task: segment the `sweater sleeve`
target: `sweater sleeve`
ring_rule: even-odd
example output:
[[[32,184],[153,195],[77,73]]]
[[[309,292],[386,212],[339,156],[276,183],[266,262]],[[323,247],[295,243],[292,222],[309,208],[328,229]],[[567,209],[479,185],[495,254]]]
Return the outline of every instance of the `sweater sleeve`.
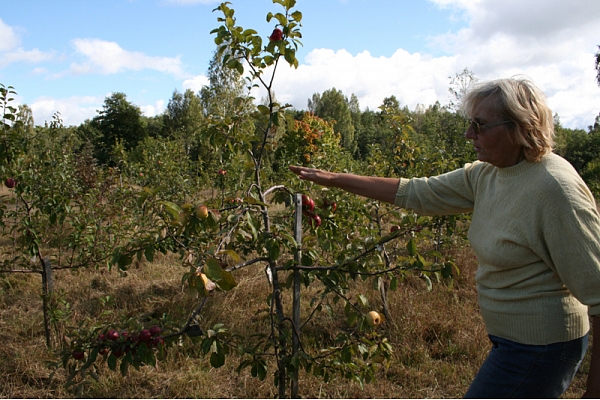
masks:
[[[600,315],[600,216],[594,207],[576,209],[564,214],[550,217],[547,222],[545,237],[546,245],[552,261],[551,265],[563,282],[568,290],[582,303],[588,306],[588,315]]]
[[[396,195],[395,204],[400,207],[412,210],[421,215],[443,215],[464,213],[473,211],[475,194],[473,182],[477,173],[472,164],[466,164],[464,167],[441,175],[427,178],[415,178],[409,179],[401,178]]]

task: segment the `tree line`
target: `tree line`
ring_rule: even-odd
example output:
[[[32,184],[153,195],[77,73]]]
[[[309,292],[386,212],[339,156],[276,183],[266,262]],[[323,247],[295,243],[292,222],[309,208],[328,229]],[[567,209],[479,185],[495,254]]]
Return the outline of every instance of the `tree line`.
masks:
[[[459,114],[460,99],[471,83],[478,79],[467,68],[449,79],[449,89],[453,100],[448,104],[418,105],[412,110],[402,105],[394,95],[385,98],[377,110],[362,110],[355,94],[348,96],[334,87],[321,93],[316,93],[307,101],[307,110],[289,109],[285,111],[286,123],[279,126],[271,135],[272,145],[265,159],[272,174],[279,174],[283,166],[293,163],[311,164],[305,149],[320,143],[312,143],[307,131],[299,139],[296,124],[306,118],[318,118],[330,126],[340,148],[339,160],[334,160],[340,168],[354,168],[365,163],[371,165],[374,173],[408,176],[438,174],[476,159],[472,147],[464,137],[468,122]],[[84,154],[101,165],[124,169],[142,179],[156,163],[172,163],[169,167],[187,169],[196,181],[209,184],[211,171],[216,168],[230,168],[233,149],[222,148],[218,155],[208,149],[200,132],[207,129],[217,120],[224,121],[234,115],[246,120],[245,129],[251,131],[262,116],[253,109],[244,81],[236,70],[224,67],[215,54],[208,70],[209,83],[196,93],[189,89],[182,92],[175,90],[162,115],[151,117],[143,116],[140,108],[128,100],[125,93],[116,92],[106,97],[102,108],[95,117],[77,126],[64,129],[74,151]],[[600,113],[592,126],[583,129],[564,128],[555,114],[556,152],[572,163],[598,197],[600,190]],[[21,105],[17,114],[23,129],[33,135],[36,130],[30,108],[26,105]],[[393,124],[400,122],[401,130]]]

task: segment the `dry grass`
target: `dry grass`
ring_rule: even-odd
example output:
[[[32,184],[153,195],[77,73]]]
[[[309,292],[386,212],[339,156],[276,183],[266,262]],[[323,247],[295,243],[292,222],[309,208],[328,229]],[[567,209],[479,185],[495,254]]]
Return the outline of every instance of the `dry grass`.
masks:
[[[475,260],[467,247],[454,255],[463,272],[452,289],[439,284],[429,293],[419,278],[408,277],[396,292],[389,293],[389,305],[393,318],[382,328],[394,346],[394,354],[390,366],[381,366],[376,382],[367,384],[363,390],[357,385],[340,378],[326,384],[311,376],[302,376],[299,386],[302,397],[321,398],[461,398],[488,351],[488,342],[477,306],[474,285]],[[180,351],[170,350],[166,360],[159,362],[157,368],[143,367],[137,371],[132,368],[126,378],[104,366],[100,372],[100,382],[90,384],[83,393],[87,398],[260,398],[277,397],[270,376],[263,382],[251,377],[248,369],[239,374],[235,372],[238,361],[234,354],[221,369],[213,369],[199,349],[189,343]],[[163,256],[156,259],[153,264],[139,264],[123,276],[117,272],[98,271],[60,272],[56,274],[56,290],[64,290],[63,298],[72,305],[72,324],[88,317],[97,318],[102,310],[99,299],[108,295],[115,299],[109,307],[117,321],[122,317],[157,315],[167,312],[183,321],[199,300],[181,291],[180,280],[183,271],[176,256]],[[0,275],[0,398],[69,398],[75,395],[63,388],[64,373],[58,373],[53,381],[47,380],[50,372],[45,363],[55,357],[45,346],[41,308],[39,275]],[[262,268],[252,267],[235,274],[240,285],[230,292],[218,294],[210,299],[202,313],[203,322],[208,326],[222,321],[233,331],[243,333],[259,329],[268,321],[255,311],[265,308],[265,295],[268,289]],[[304,331],[306,342],[327,340],[346,325],[343,318],[323,317]],[[565,397],[580,397],[583,391],[587,369],[587,363]],[[377,293],[367,288],[368,283],[357,283],[363,291],[367,290],[372,305],[379,304]],[[304,299],[311,294],[311,288],[303,291]]]

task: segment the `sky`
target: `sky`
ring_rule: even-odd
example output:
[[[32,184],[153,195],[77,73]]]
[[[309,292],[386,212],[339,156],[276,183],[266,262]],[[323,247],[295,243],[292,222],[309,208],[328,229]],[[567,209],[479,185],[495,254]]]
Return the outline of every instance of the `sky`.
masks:
[[[355,93],[362,109],[376,110],[386,97],[394,95],[402,105],[414,109],[417,105],[448,104],[450,79],[466,68],[480,80],[525,76],[534,81],[546,95],[550,106],[565,127],[587,129],[600,113],[600,87],[596,84],[595,55],[600,44],[600,0],[297,0],[295,10],[302,12],[302,45],[297,52],[299,68],[285,66],[277,70],[274,86],[275,98],[300,110],[307,109],[308,98],[335,87],[349,97]],[[15,103],[31,106],[36,125],[44,125],[58,111],[65,125],[77,125],[96,116],[110,93],[121,92],[147,116],[162,114],[175,91],[198,90],[208,83],[206,74],[216,46],[210,31],[219,26],[220,12],[212,12],[221,1],[196,0],[0,0],[0,83],[16,89]],[[267,12],[279,12],[284,9],[270,0],[230,0],[238,25],[259,31],[266,41],[276,22],[266,23]],[[254,95],[260,101],[261,93]]]

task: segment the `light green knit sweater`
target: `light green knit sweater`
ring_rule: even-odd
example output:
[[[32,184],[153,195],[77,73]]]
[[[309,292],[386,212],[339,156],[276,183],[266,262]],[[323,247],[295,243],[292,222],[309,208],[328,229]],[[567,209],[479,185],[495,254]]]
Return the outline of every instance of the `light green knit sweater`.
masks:
[[[423,215],[473,213],[468,238],[479,264],[476,276],[479,305],[488,333],[525,344],[542,345],[579,338],[589,331],[589,315],[600,315],[600,219],[593,196],[581,178],[568,162],[555,154],[548,154],[535,163],[525,161],[508,168],[497,168],[487,163],[478,161],[446,174],[428,178],[400,179],[395,204]]]

